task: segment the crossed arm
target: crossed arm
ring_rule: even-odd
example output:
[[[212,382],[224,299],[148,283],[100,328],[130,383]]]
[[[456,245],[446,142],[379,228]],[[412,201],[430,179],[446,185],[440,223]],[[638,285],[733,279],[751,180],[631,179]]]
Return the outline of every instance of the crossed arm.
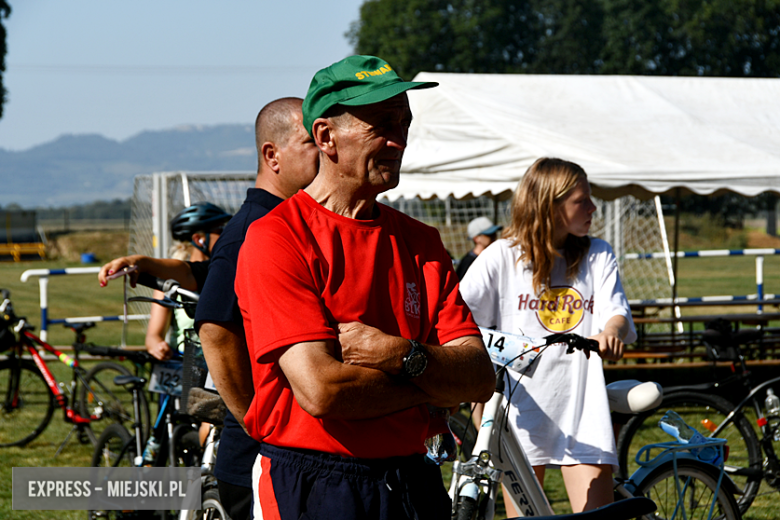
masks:
[[[406,339],[385,334],[375,328],[358,323],[339,324],[339,341],[330,340],[300,343],[288,348],[279,359],[279,364],[286,377],[301,408],[317,418],[364,419],[378,417],[425,403],[444,408],[450,408],[466,401],[487,401],[493,393],[494,375],[492,365],[480,337],[467,336],[449,342],[442,346],[424,345],[429,364],[421,376],[408,380],[400,377],[404,357],[409,353],[410,345]]]

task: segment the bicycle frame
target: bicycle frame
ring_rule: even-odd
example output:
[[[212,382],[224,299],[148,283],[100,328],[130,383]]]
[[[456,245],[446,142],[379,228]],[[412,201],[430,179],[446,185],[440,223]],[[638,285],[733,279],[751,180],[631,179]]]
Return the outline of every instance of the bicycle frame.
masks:
[[[752,408],[756,415],[756,423],[762,433],[759,439],[759,445],[764,454],[765,464],[763,469],[737,468],[726,464],[726,474],[763,477],[771,485],[776,488],[780,487],[780,462],[774,449],[772,428],[764,416],[763,404],[758,397],[759,392],[765,391],[768,386],[780,382],[780,377],[775,377],[757,385],[753,384],[743,358],[740,363],[741,370],[736,374],[719,381],[704,385],[697,385],[693,387],[683,385],[672,387],[666,391],[667,395],[671,396],[677,393],[686,391],[703,393],[719,386],[724,387],[731,384],[738,383],[748,390],[748,394],[738,404],[734,405],[731,411],[715,429],[711,431],[710,437],[717,437],[729,426],[735,424],[736,415],[747,407]]]
[[[167,453],[168,467],[177,467],[176,462],[175,439],[180,428],[188,427],[183,423],[174,426],[174,420],[178,413],[179,402],[177,397],[171,394],[161,394],[160,408],[152,431],[165,432],[165,435],[160,437],[167,445]],[[218,429],[212,425],[205,444],[201,465],[201,486],[205,489],[208,479],[213,480],[213,469],[215,462],[219,440]],[[113,463],[113,467],[117,467],[125,457],[130,449],[134,448],[135,456],[132,462],[134,467],[144,467],[143,453],[147,440],[142,443],[140,426],[137,419],[134,423],[134,432],[122,447]],[[142,391],[142,387],[136,383],[130,390],[133,396],[135,418],[139,413],[139,401],[138,394]],[[192,516],[192,511],[182,509],[177,515],[180,520],[189,520]],[[155,458],[154,465],[159,464],[160,458],[164,456],[161,450]],[[216,487],[216,481],[207,484],[211,487]],[[140,380],[145,384],[145,380]]]
[[[517,511],[526,516],[550,516],[554,514],[541,485],[538,481],[514,431],[503,423],[508,405],[504,395],[506,371],[517,360],[523,361],[526,368],[533,364],[539,347],[546,348],[552,344],[561,343],[567,345],[567,352],[572,353],[575,348],[594,350],[599,348],[593,341],[576,335],[558,334],[540,340],[489,329],[480,329],[493,362],[501,366],[496,375],[496,387],[493,395],[484,408],[480,428],[472,454],[472,459],[466,462],[455,461],[453,465],[453,475],[449,493],[455,513],[459,506],[461,497],[475,498],[481,489],[488,497],[488,504],[481,506],[488,508],[482,512],[487,520],[493,519],[495,501],[499,486],[505,475],[508,480],[505,484],[509,496],[503,497],[512,503]],[[527,355],[533,351],[534,356]]]
[[[20,346],[26,347],[36,365],[43,376],[58,405],[64,411],[65,421],[77,425],[89,425],[92,421],[101,419],[99,415],[93,415],[86,417],[79,414],[72,405],[75,398],[75,390],[82,372],[76,353],[73,358],[61,352],[24,328],[26,323],[23,319],[16,327],[20,336]],[[35,346],[36,344],[55,356],[61,362],[73,370],[74,375],[69,389],[71,399],[69,404],[68,397],[62,391],[57,381],[49,369],[41,354]]]
[[[732,422],[735,415],[750,403],[756,414],[756,421],[762,433],[762,437],[759,440],[759,444],[764,453],[765,459],[765,465],[764,470],[754,470],[763,473],[774,475],[780,474],[780,463],[774,450],[773,441],[774,432],[766,419],[760,400],[756,397],[758,393],[765,390],[769,385],[780,382],[780,377],[776,377],[751,388],[747,396],[735,406],[726,418],[712,433],[712,437],[717,437],[720,432]],[[770,485],[777,488],[780,482],[775,478],[774,480],[766,479]],[[735,471],[726,465],[726,473],[735,473]]]
[[[504,383],[502,370],[497,381],[496,390],[484,408],[480,430],[477,436],[472,459],[466,462],[453,462],[452,477],[449,493],[454,507],[459,503],[458,497],[474,491],[473,485],[481,486],[489,498],[490,503],[485,512],[485,518],[489,520],[493,518],[494,510],[492,506],[495,502],[499,485],[506,476],[506,489],[511,493],[503,498],[512,502],[517,511],[525,516],[534,517],[554,514],[547,498],[513,430],[497,423],[505,417],[507,403],[503,393]]]
[[[459,516],[466,500],[477,497],[481,492],[487,498],[481,503],[472,505],[480,508],[480,519],[493,520],[498,486],[503,481],[505,488],[504,500],[509,501],[523,517],[554,516],[551,506],[513,430],[502,423],[507,405],[503,392],[503,380],[496,384],[496,391],[484,409],[482,423],[474,449],[474,456],[467,462],[454,461],[449,493],[453,506],[453,518],[471,518],[471,512],[467,511],[463,517]],[[645,446],[643,454],[654,448],[665,449],[662,453],[651,460],[643,462],[641,467],[625,482],[614,480],[615,493],[627,499],[635,497],[634,492],[642,487],[644,481],[657,469],[670,466],[674,469],[678,505],[672,518],[675,518],[687,489],[687,483],[676,478],[678,460],[684,459],[697,466],[716,468],[718,472],[717,485],[723,492],[733,494],[737,492],[737,488],[726,474],[724,465],[714,466],[700,461],[688,451],[692,448],[708,445],[721,450],[721,461],[726,440],[713,439],[702,445],[683,445],[674,442]],[[718,495],[716,491],[709,509],[711,518]],[[629,516],[650,520],[654,517],[638,513]]]

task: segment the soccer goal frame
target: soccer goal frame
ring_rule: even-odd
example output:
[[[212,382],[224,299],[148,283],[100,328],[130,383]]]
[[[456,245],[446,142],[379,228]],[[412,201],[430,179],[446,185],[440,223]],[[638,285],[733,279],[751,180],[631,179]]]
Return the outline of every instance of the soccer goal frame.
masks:
[[[183,208],[195,202],[206,201],[219,205],[232,214],[238,211],[246,195],[247,188],[253,187],[256,177],[255,172],[190,172],[178,171],[136,176],[134,188],[129,253],[166,258],[173,243],[168,223]],[[641,200],[629,196],[610,201],[593,198],[598,208],[590,234],[605,239],[613,246],[627,295],[631,302],[668,297],[672,280],[671,257],[659,198]],[[474,218],[485,215],[500,225],[508,225],[510,195],[499,196],[489,195],[458,200],[452,197],[441,199],[400,198],[393,201],[384,198],[379,201],[438,229],[445,246],[456,263],[473,245],[466,232],[467,225]],[[625,260],[627,253],[652,253],[665,252],[664,258]]]

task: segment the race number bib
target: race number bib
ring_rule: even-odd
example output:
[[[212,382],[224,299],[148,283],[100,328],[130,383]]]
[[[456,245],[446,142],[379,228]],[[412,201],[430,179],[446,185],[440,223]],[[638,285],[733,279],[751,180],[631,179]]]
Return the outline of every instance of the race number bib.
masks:
[[[149,383],[149,391],[162,394],[166,394],[176,396],[181,396],[182,392],[183,366],[181,361],[166,361],[168,362],[156,363],[153,367]]]
[[[546,340],[538,338],[533,338],[480,327],[484,343],[493,362],[498,365],[506,365],[515,372],[523,373],[525,377],[532,377],[536,366],[535,361],[540,347],[546,345]]]
[[[207,375],[204,387],[206,390],[210,390],[216,392],[217,392],[217,390],[215,386],[212,378],[209,371]]]

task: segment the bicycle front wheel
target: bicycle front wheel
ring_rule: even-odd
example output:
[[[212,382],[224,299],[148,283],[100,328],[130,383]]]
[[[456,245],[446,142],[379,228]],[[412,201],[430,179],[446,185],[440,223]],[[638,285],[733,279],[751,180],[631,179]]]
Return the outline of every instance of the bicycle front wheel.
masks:
[[[93,444],[97,446],[99,437],[107,426],[114,423],[121,424],[131,430],[134,419],[132,393],[125,388],[114,384],[114,377],[121,375],[130,375],[130,371],[126,367],[114,362],[101,362],[90,369],[85,375],[79,390],[78,401],[78,411],[83,416],[101,415],[101,419],[92,421],[87,432]],[[138,419],[141,425],[142,441],[148,438],[150,421],[150,415],[147,398],[144,392],[139,392],[139,403],[140,415]]]
[[[92,467],[134,467],[134,460],[136,453],[134,439],[122,425],[114,423],[107,426],[103,431],[93,454]],[[106,519],[127,520],[145,518],[152,519],[151,511],[105,511],[89,510],[88,515],[88,520]]]
[[[671,520],[679,519],[694,520],[741,520],[739,508],[733,495],[726,490],[724,486],[718,486],[719,469],[711,465],[684,459],[678,459],[676,472],[672,462],[667,462],[654,470],[638,486],[635,496],[644,496],[654,501],[658,509],[651,516],[656,519]]]
[[[459,446],[459,459],[465,462],[471,458],[477,435],[476,428],[471,422],[469,418],[466,414],[459,412],[450,416],[449,421],[449,427]]]
[[[175,451],[176,457],[175,466],[180,467],[199,467],[201,463],[202,451],[198,431],[196,430],[183,429],[175,432]]]
[[[209,489],[203,494],[202,501],[202,514],[199,518],[211,520],[229,520],[229,517],[225,509],[221,503],[218,491],[217,489]]]
[[[0,447],[17,446],[23,446],[37,437],[43,432],[50,422],[56,405],[54,397],[43,376],[37,367],[33,362],[12,357],[0,362],[0,390],[2,401],[0,405]]]
[[[672,439],[658,427],[658,422],[668,409],[675,410],[687,424],[707,435],[726,439],[729,453],[726,463],[726,472],[743,492],[737,501],[741,512],[746,511],[754,499],[761,483],[762,456],[758,439],[750,423],[741,412],[737,413],[717,435],[712,435],[704,425],[706,419],[717,426],[721,425],[734,408],[732,404],[718,396],[693,392],[680,392],[666,395],[658,409],[636,415],[622,428],[618,441],[618,454],[621,476],[625,479],[638,468],[635,458],[638,451],[647,444],[670,441]]]

